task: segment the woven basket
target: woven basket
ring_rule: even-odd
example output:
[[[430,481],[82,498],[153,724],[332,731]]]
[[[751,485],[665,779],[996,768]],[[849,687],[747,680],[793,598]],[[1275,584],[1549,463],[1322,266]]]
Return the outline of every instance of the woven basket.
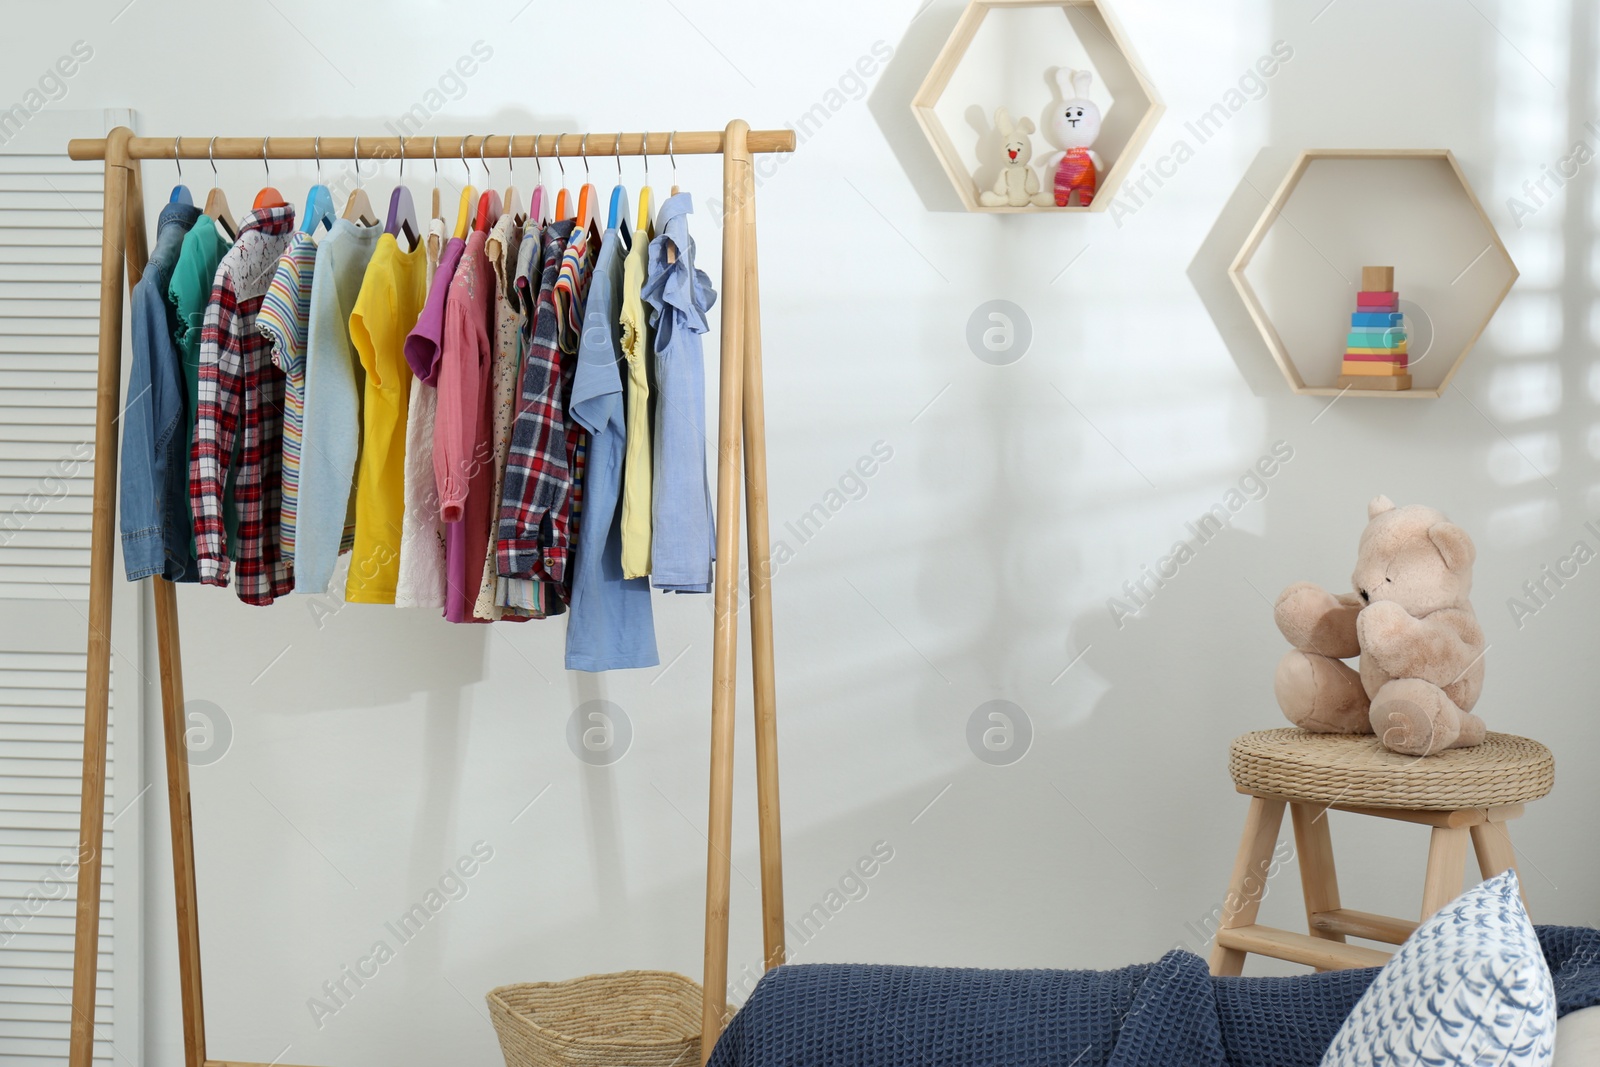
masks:
[[[486,997],[507,1067],[700,1067],[702,992],[698,983],[677,973],[638,970],[592,975],[562,982],[513,984],[494,989]]]

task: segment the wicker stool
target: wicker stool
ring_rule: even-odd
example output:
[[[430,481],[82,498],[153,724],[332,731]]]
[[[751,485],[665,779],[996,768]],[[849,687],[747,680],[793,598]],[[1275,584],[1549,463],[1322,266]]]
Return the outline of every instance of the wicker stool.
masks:
[[[1252,797],[1209,965],[1215,975],[1240,975],[1247,953],[1257,953],[1326,970],[1382,965],[1390,953],[1345,943],[1347,935],[1399,945],[1419,923],[1341,907],[1326,813],[1328,808],[1426,825],[1432,828],[1421,913],[1424,920],[1460,893],[1469,837],[1484,879],[1516,866],[1507,823],[1521,815],[1524,803],[1545,796],[1553,786],[1554,768],[1551,752],[1534,740],[1491,732],[1483,744],[1419,759],[1390,752],[1373,736],[1327,735],[1285,728],[1248,733],[1232,741],[1228,767],[1239,791]],[[1286,804],[1291,812],[1310,935],[1256,924],[1259,905],[1275,865],[1273,854]]]

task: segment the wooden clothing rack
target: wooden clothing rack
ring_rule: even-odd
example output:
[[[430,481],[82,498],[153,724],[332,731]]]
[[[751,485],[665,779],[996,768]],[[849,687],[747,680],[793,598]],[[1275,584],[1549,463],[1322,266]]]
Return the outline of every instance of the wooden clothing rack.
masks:
[[[410,159],[580,156],[592,138],[598,155],[722,154],[724,208],[710,769],[701,1058],[708,1058],[724,1024],[728,957],[741,470],[746,520],[765,967],[785,959],[764,411],[752,155],[794,151],[796,139],[792,130],[751,131],[743,120],[733,120],[723,131],[451,138],[440,152],[438,137],[316,138],[148,138],[119,126],[103,138],[70,140],[67,153],[72,160],[104,160],[105,169],[84,739],[69,1066],[92,1067],[108,726],[118,446],[115,428],[120,409],[124,271],[131,290],[148,262],[140,161],[147,159]],[[268,1067],[208,1057],[205,1037],[199,932],[177,604],[174,586],[157,575],[153,581],[177,918],[179,965],[186,1067]]]

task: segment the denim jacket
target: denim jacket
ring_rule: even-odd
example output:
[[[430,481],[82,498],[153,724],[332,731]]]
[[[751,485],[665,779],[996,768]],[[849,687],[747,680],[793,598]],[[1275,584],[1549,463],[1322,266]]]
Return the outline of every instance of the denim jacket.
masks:
[[[120,524],[125,568],[130,582],[158,574],[173,582],[192,582],[198,580],[187,516],[188,487],[186,393],[176,342],[177,317],[167,298],[168,281],[185,235],[200,214],[193,205],[169,204],[160,212],[156,240],[145,271],[130,295],[133,358],[123,418]]]

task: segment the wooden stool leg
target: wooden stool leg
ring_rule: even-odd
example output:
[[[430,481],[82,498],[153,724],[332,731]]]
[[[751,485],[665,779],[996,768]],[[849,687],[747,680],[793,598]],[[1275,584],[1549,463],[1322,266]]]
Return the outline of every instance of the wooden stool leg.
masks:
[[[1252,797],[1239,849],[1222,910],[1220,929],[1227,929],[1253,925],[1256,921],[1286,803],[1281,799]],[[1241,975],[1247,952],[1216,944],[1210,956],[1210,971],[1216,975]]]
[[[1490,821],[1479,825],[1472,826],[1470,831],[1481,875],[1486,881],[1508,869],[1516,870],[1515,852],[1509,837],[1509,828],[1506,823]],[[1521,874],[1518,870],[1519,884],[1525,909],[1527,906],[1527,897],[1525,887],[1521,887]]]
[[[1461,893],[1468,841],[1471,835],[1468,827],[1434,827],[1432,831],[1424,887],[1421,917],[1424,921]]]
[[[1316,919],[1319,913],[1339,910],[1341,905],[1329,825],[1328,809],[1322,805],[1303,803],[1291,803],[1291,812],[1309,931],[1311,936],[1344,943],[1345,934],[1318,929]]]

